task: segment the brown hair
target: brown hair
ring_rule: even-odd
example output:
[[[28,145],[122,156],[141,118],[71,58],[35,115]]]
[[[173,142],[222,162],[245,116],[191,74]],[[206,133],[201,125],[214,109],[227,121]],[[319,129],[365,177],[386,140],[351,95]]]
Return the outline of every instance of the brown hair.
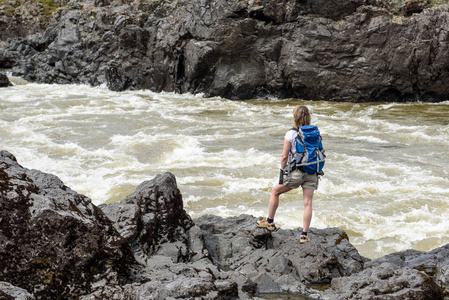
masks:
[[[311,117],[308,107],[303,105],[299,105],[295,107],[293,111],[293,117],[296,128],[297,127],[308,125],[312,124],[311,123]]]

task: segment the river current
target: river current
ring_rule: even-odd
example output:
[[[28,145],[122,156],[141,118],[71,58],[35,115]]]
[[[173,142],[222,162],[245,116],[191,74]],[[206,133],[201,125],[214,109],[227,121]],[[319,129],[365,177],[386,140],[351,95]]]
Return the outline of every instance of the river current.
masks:
[[[312,123],[320,127],[327,156],[325,174],[314,197],[312,228],[338,227],[347,231],[351,242],[364,257],[375,258],[394,252],[409,249],[427,251],[449,242],[449,101],[437,104],[419,103],[373,103],[361,104],[295,100],[267,100],[233,101],[220,98],[204,98],[200,95],[161,93],[146,91],[112,92],[103,87],[94,88],[81,85],[62,85],[30,84],[18,78],[10,77],[15,86],[0,89],[0,149],[11,151],[24,167],[55,174],[74,190],[87,196],[96,204],[121,200],[133,192],[140,183],[166,171],[172,172],[176,177],[186,210],[194,219],[206,213],[225,217],[246,214],[266,217],[270,190],[278,178],[284,133],[293,126],[292,111],[297,104],[307,104],[313,113]],[[281,196],[275,222],[282,228],[293,229],[302,226],[302,194],[296,190]]]

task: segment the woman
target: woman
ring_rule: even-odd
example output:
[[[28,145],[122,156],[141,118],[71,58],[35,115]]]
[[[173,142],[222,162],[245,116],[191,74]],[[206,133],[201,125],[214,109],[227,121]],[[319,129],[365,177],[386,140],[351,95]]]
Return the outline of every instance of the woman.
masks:
[[[281,170],[280,183],[275,185],[272,190],[269,205],[268,217],[258,221],[257,222],[258,227],[266,228],[270,230],[275,230],[276,228],[274,221],[274,217],[279,203],[279,196],[284,193],[301,186],[303,193],[304,208],[303,221],[303,230],[300,237],[300,243],[304,243],[309,242],[308,231],[311,222],[312,214],[312,201],[314,192],[318,187],[318,174],[308,174],[297,168],[286,174],[282,171],[294,160],[294,153],[296,153],[296,144],[295,140],[298,134],[298,130],[292,129],[285,134],[283,151],[281,161]],[[306,106],[301,105],[294,107],[293,116],[295,127],[297,128],[311,124],[311,116],[309,110]]]

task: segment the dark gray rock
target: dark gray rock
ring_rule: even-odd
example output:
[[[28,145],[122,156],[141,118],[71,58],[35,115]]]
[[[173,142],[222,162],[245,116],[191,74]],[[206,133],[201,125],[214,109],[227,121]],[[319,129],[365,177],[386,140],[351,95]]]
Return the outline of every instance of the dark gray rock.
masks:
[[[45,30],[48,25],[54,22],[57,15],[57,9],[55,5],[47,5],[38,1],[32,1],[18,0],[16,1],[2,1],[0,7],[0,41],[12,38],[23,37],[37,32],[41,32]],[[56,0],[50,2],[54,4],[66,0]]]
[[[103,282],[110,285],[115,285],[128,276],[128,266],[134,259],[126,240],[122,238],[114,228],[110,220],[88,198],[73,191],[62,183],[56,176],[35,170],[29,170],[20,166],[13,155],[5,151],[0,151],[0,241],[0,263],[2,270],[0,274],[0,281],[6,281],[31,293],[38,299],[60,298],[72,298],[95,291],[96,282]]]
[[[166,256],[172,258],[174,262],[189,261],[188,240],[188,231],[194,224],[183,208],[182,195],[177,187],[176,180],[173,174],[169,173],[164,173],[156,176],[153,180],[144,182],[138,186],[135,192],[122,201],[100,206],[104,213],[114,222],[114,226],[123,237],[127,239],[134,252],[138,252],[142,251],[141,257],[144,258],[157,254]]]
[[[390,263],[384,263],[378,266],[369,268],[361,272],[348,277],[333,279],[331,287],[325,294],[325,299],[330,299],[335,300],[342,299],[391,299],[406,300],[410,299],[431,300],[443,299],[443,291],[435,282],[432,278],[422,273],[410,268],[402,268]]]
[[[0,87],[3,87],[12,86],[12,84],[9,80],[5,74],[0,73]]]
[[[366,263],[366,267],[375,267],[386,262],[394,264],[400,267],[408,267],[422,272],[434,278],[437,283],[447,291],[449,288],[449,244],[427,252],[423,252],[415,250],[410,250],[393,253]]]
[[[334,228],[324,230],[312,229],[311,234],[312,242],[304,244],[299,244],[300,231],[279,229],[275,232],[270,232],[256,226],[256,218],[246,215],[224,219],[216,216],[207,215],[193,221],[203,232],[204,244],[213,262],[225,271],[220,274],[224,279],[236,281],[242,291],[249,290],[258,293],[300,293],[307,296],[319,292],[307,289],[307,285],[330,283],[332,279],[362,270],[364,261],[355,248],[350,244],[344,231]]]
[[[86,0],[61,8],[45,31],[29,37],[8,40],[0,49],[0,68],[13,68],[14,74],[32,81],[58,83],[81,83],[95,85],[106,84],[111,90],[144,89],[181,92],[202,93],[206,96],[220,96],[231,99],[251,99],[257,97],[299,98],[317,100],[356,101],[445,101],[449,92],[449,87],[446,83],[449,79],[448,39],[449,25],[446,20],[449,15],[449,6],[434,5],[428,1],[382,0],[323,1],[312,0],[198,1],[182,0],[173,5],[166,1],[146,1],[142,3],[127,1],[102,2]]]

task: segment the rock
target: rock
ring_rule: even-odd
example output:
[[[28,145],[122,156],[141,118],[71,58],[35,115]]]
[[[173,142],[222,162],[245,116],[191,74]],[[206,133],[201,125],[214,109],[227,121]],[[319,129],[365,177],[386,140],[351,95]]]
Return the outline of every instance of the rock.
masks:
[[[208,260],[204,260],[191,263],[174,263],[170,257],[155,255],[150,258],[146,263],[145,269],[140,271],[141,282],[125,286],[123,295],[129,299],[165,299],[169,298],[176,299],[192,299],[196,298],[205,299],[237,299],[238,295],[238,289],[235,282],[220,279],[218,269]]]
[[[401,268],[394,264],[388,263],[384,263],[378,266],[370,268],[351,276],[342,278],[337,278],[332,280],[331,289],[326,292],[325,299],[380,299],[415,299],[430,300],[443,299],[443,291],[435,282],[432,278],[418,271],[408,268]]]
[[[1,73],[0,74],[0,87],[3,87],[12,86],[12,84],[7,77],[7,76]]]
[[[128,266],[134,259],[126,240],[122,238],[114,228],[111,222],[100,209],[93,205],[90,199],[71,190],[56,176],[35,170],[29,170],[20,166],[13,155],[5,151],[0,151],[0,241],[0,264],[2,268],[0,275],[0,281],[6,281],[31,293],[37,298],[74,298],[94,291],[97,283],[102,281],[106,284],[115,285],[128,276]]]
[[[12,284],[5,282],[0,282],[0,299],[9,300],[34,300],[35,298],[34,296],[24,289],[14,286]]]
[[[313,0],[195,1],[180,0],[174,5],[165,1],[132,2],[123,0],[114,2],[83,0],[61,7],[46,30],[30,36],[8,40],[0,49],[0,68],[13,68],[12,73],[31,81],[50,83],[81,83],[95,86],[105,84],[112,90],[145,89],[159,91],[202,93],[206,96],[219,96],[231,99],[252,99],[258,97],[298,98],[314,100],[357,101],[445,101],[449,92],[449,61],[448,57],[449,7],[423,1],[400,0],[386,1],[382,0],[322,1]]]
[[[315,292],[306,289],[306,284],[323,284],[330,283],[332,279],[360,271],[363,266],[363,260],[354,247],[350,244],[344,231],[333,228],[324,230],[312,229],[311,234],[312,242],[305,244],[299,244],[300,231],[278,229],[275,233],[256,227],[256,218],[246,215],[224,219],[216,216],[207,215],[193,221],[202,230],[206,248],[213,262],[226,271],[221,273],[223,278],[236,281],[242,290],[254,290],[258,293],[301,293],[307,295]]]
[[[57,0],[53,1],[48,1],[47,3],[55,5],[47,5],[37,1],[17,0],[19,1],[3,1],[0,6],[0,42],[10,38],[24,37],[37,32],[43,32],[49,25],[54,23],[57,15],[57,6],[55,2],[59,2]]]
[[[192,220],[183,208],[182,195],[177,187],[175,175],[168,173],[161,174],[137,187],[135,192],[122,201],[96,207],[88,198],[73,191],[53,175],[23,168],[12,154],[6,151],[0,151],[0,262],[2,269],[0,276],[0,299],[42,299],[65,298],[86,300],[105,299],[252,299],[255,294],[269,293],[302,295],[311,299],[442,299],[449,277],[449,244],[425,253],[413,250],[393,254],[371,261],[360,256],[357,250],[351,245],[345,232],[339,228],[309,229],[311,243],[299,244],[300,229],[270,231],[256,226],[256,218],[247,215],[225,218],[209,215]]]
[[[443,246],[427,252],[423,252],[415,250],[410,250],[389,254],[383,257],[371,261],[365,264],[368,267],[375,267],[388,262],[396,265],[400,267],[408,267],[422,272],[429,276],[433,277],[436,282],[446,290],[449,290],[449,244]]]
[[[189,261],[188,244],[188,231],[194,224],[183,208],[182,195],[177,187],[176,180],[173,174],[169,173],[165,173],[157,176],[152,181],[146,181],[139,185],[135,192],[122,201],[100,206],[104,213],[114,222],[114,226],[121,235],[128,240],[134,252],[142,251],[142,258],[149,257],[156,254],[167,256],[172,258],[174,262]]]

